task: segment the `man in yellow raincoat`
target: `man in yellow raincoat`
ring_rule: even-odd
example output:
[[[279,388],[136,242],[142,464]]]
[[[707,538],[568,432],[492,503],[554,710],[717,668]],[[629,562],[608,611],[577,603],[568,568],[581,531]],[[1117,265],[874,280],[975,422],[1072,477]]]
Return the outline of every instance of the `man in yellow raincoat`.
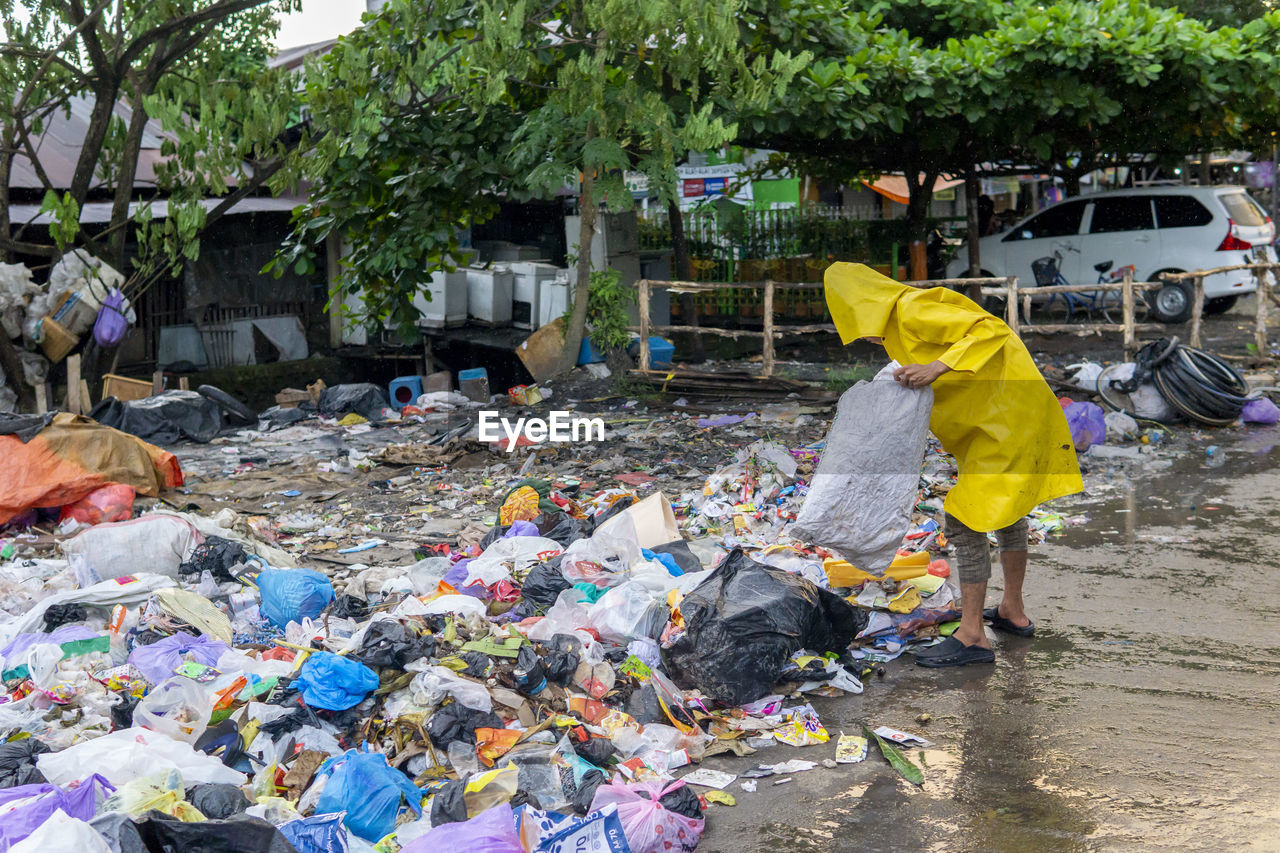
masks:
[[[1060,405],[1019,338],[1001,321],[961,294],[945,288],[920,289],[902,285],[861,264],[835,263],[825,273],[826,304],[844,344],[867,338],[881,344],[900,365],[893,377],[907,388],[933,386],[934,400],[930,429],[957,462],[959,478],[945,500],[947,535],[956,549],[962,608],[961,625],[951,638],[916,655],[918,664],[928,666],[953,666],[994,661],[983,623],[1014,634],[1031,637],[1035,627],[1026,614],[1022,594],[1027,561],[1027,514],[1041,502],[1081,491],[1083,487],[1070,431]],[[1004,577],[1004,597],[996,607],[983,609],[991,569],[987,532],[996,532]]]

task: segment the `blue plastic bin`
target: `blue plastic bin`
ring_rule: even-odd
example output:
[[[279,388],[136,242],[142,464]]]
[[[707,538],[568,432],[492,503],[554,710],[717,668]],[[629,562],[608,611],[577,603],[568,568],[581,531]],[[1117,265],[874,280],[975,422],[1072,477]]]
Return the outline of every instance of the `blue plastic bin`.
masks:
[[[412,404],[423,394],[422,379],[419,375],[397,377],[388,384],[388,394],[393,407],[399,409]]]
[[[577,364],[582,365],[592,363],[600,363],[606,360],[604,356],[597,348],[593,346],[588,338],[584,337],[581,343]]]
[[[655,336],[649,336],[650,367],[668,367],[672,364],[674,352],[674,344],[669,340]],[[638,338],[629,343],[628,352],[634,358],[639,359],[640,343]]]

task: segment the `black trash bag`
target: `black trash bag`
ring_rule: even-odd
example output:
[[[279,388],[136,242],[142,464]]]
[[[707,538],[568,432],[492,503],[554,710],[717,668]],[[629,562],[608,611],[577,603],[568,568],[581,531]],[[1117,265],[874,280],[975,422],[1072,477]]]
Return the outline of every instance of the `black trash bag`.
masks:
[[[843,652],[867,623],[867,615],[838,596],[798,576],[753,561],[736,547],[708,577],[683,599],[680,606],[687,630],[672,646],[661,651],[665,670],[680,683],[697,688],[716,701],[735,706],[754,701],[769,693],[792,654],[803,648],[815,653]]]
[[[694,573],[704,571],[704,568],[698,558],[692,552],[686,540],[681,539],[650,548],[654,553],[671,555],[684,573]]]
[[[483,653],[475,651],[460,652],[457,656],[467,664],[462,673],[473,678],[485,678],[489,672],[493,662]]]
[[[544,562],[532,567],[522,586],[522,598],[533,602],[541,608],[548,609],[554,605],[560,593],[572,587],[572,583],[561,573],[558,567],[553,567]]]
[[[485,535],[480,541],[478,547],[482,551],[504,536],[509,527],[495,524]]]
[[[35,764],[37,756],[51,751],[43,742],[32,738],[25,738],[0,745],[0,788],[6,789],[21,785],[46,783],[46,779]]]
[[[547,653],[542,660],[544,670],[547,681],[562,686],[567,686],[574,675],[580,662],[580,657],[576,652],[554,650]]]
[[[296,849],[273,825],[262,819],[241,815],[224,820],[212,820],[187,823],[153,809],[132,820],[126,813],[112,812],[96,817],[91,824],[107,841],[113,850],[123,853],[299,853]]]
[[[190,557],[177,568],[180,575],[199,575],[208,570],[216,581],[225,582],[235,580],[229,570],[233,567],[246,562],[247,556],[243,545],[236,541],[217,536],[211,536],[194,548]]]
[[[593,528],[597,528],[609,519],[619,514],[631,506],[636,503],[636,499],[628,495],[617,500],[600,513],[591,518]]]
[[[394,667],[402,669],[409,663],[432,655],[436,647],[435,639],[430,636],[417,636],[399,622],[390,620],[380,620],[370,625],[358,650],[349,657],[370,667]]]
[[[223,427],[222,413],[214,403],[195,391],[170,390],[148,398],[123,402],[113,397],[107,397],[90,411],[89,418],[153,443],[170,444],[185,438],[202,443],[210,442]]]
[[[588,813],[597,790],[607,780],[602,770],[592,769],[584,773],[573,794],[571,802],[576,814],[583,815]]]
[[[696,793],[687,785],[682,785],[662,796],[659,800],[660,805],[666,809],[691,819],[703,819],[703,812],[700,801]]]
[[[334,386],[325,388],[321,395],[317,408],[323,415],[340,417],[353,413],[371,420],[380,420],[382,410],[391,406],[385,388],[369,383],[354,383]]]
[[[495,728],[503,728],[503,721],[493,712],[484,712],[465,707],[456,701],[436,711],[427,723],[427,734],[432,744],[439,749],[447,749],[450,744],[459,741],[473,746],[476,742],[475,730],[480,727]]]
[[[432,798],[430,818],[433,827],[451,823],[465,822],[468,818],[466,805],[464,800],[465,786],[465,780],[457,780],[448,782],[438,790]]]
[[[542,805],[535,795],[523,789],[518,789],[507,805],[513,810],[522,806],[527,805],[532,808],[542,810]]]
[[[369,606],[366,600],[353,595],[341,594],[335,598],[331,612],[336,616],[358,620],[362,620],[369,615]]]
[[[292,425],[301,421],[317,417],[315,409],[304,409],[300,407],[283,408],[279,406],[274,406],[259,413],[258,418],[260,430],[272,431]]]
[[[584,533],[582,521],[565,513],[544,513],[534,520],[538,528],[541,536],[552,540],[565,547],[589,534]]]
[[[655,690],[651,682],[647,682],[633,692],[627,701],[625,712],[642,725],[657,723],[666,724],[667,720],[660,704]]]
[[[617,751],[609,739],[591,736],[582,741],[571,739],[572,746],[576,754],[583,759],[600,767],[606,766]]]
[[[186,799],[207,818],[213,820],[222,820],[245,811],[252,803],[239,787],[226,783],[208,783],[195,786],[186,792]]]
[[[82,622],[87,618],[87,612],[83,604],[69,603],[67,604],[55,604],[48,607],[44,615],[44,632],[49,633],[66,624]]]
[[[132,727],[133,721],[133,713],[140,701],[140,697],[136,697],[126,694],[116,694],[121,700],[110,708],[110,714],[113,732]]]

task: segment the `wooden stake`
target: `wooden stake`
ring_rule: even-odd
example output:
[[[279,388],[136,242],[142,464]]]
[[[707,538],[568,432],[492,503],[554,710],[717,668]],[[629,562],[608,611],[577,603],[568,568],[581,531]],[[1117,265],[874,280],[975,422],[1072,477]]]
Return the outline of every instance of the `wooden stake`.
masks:
[[[1123,277],[1122,288],[1122,302],[1124,334],[1124,350],[1126,361],[1131,360],[1136,352],[1135,303],[1132,272],[1127,270]]]
[[[1019,294],[1018,279],[1012,276],[1005,279],[1007,291],[1006,300],[1006,322],[1015,335],[1020,337],[1019,330],[1018,304]]]
[[[153,373],[152,382],[152,395],[158,395],[163,391],[164,387],[163,372],[158,370]]]
[[[1196,276],[1193,280],[1193,299],[1190,336],[1190,345],[1194,348],[1201,348],[1201,327],[1204,298],[1204,276]]]
[[[650,369],[650,350],[649,345],[650,323],[650,284],[648,279],[642,279],[639,283],[639,305],[640,337],[640,360],[639,369],[644,370]]]
[[[1270,280],[1266,270],[1258,269],[1255,274],[1257,284],[1255,326],[1255,343],[1258,358],[1268,358],[1268,314],[1270,299]]]
[[[81,357],[78,353],[67,357],[67,411],[74,415],[82,414],[84,410],[81,395]]]
[[[82,407],[86,413],[91,410],[93,406],[88,384],[87,380],[82,378],[79,383],[80,387],[80,395]]]
[[[190,390],[190,384],[189,377],[185,376],[179,377],[179,389],[185,391]]]
[[[36,404],[37,414],[45,414],[49,411],[50,405],[49,401],[50,391],[48,383],[40,383],[36,388]]]
[[[763,302],[763,375],[767,377],[773,375],[775,364],[774,331],[773,319],[774,309],[774,281],[768,280],[765,287]]]

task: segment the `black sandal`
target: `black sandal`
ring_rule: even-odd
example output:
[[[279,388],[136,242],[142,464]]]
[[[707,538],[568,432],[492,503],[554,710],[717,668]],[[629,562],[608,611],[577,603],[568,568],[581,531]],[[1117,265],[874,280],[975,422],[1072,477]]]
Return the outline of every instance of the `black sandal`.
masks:
[[[936,668],[961,666],[976,663],[995,663],[993,650],[976,645],[967,646],[953,636],[947,638],[940,643],[915,653],[916,664],[922,666]]]
[[[1034,636],[1035,630],[1034,621],[1025,626],[1019,626],[998,614],[998,606],[994,606],[984,609],[983,614],[984,621],[988,622],[992,628],[1021,637],[1028,638]]]

